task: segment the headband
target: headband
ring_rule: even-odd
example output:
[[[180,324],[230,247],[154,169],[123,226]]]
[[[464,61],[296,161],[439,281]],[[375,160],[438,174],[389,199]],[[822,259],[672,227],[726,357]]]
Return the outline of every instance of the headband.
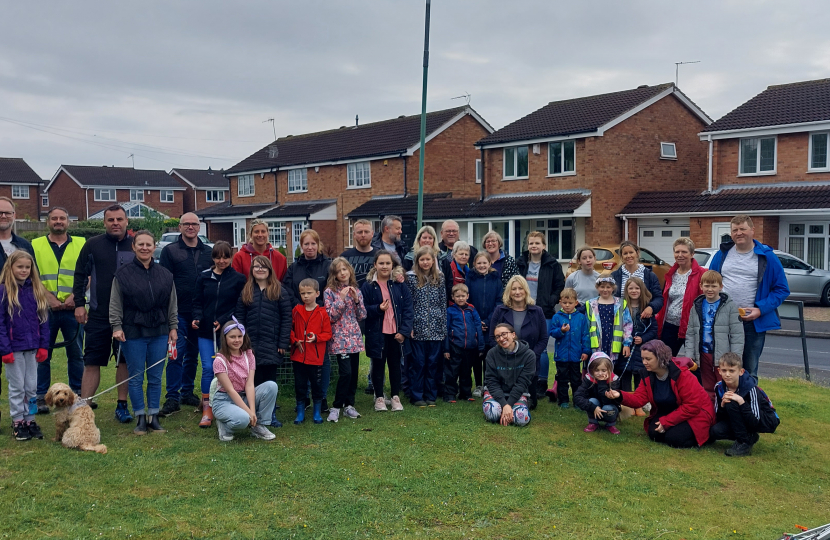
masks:
[[[226,326],[223,331],[223,336],[233,329],[238,328],[244,337],[246,333],[245,327],[237,320],[235,316],[231,316],[234,323]]]
[[[598,285],[602,283],[610,283],[616,286],[616,282],[614,278],[610,276],[605,276],[607,277],[600,277],[596,279],[595,284]]]

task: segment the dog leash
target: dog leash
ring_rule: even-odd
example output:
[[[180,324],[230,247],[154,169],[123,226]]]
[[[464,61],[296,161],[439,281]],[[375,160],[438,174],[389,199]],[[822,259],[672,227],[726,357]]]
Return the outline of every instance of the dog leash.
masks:
[[[134,378],[145,373],[150,369],[163,362],[168,359],[169,354],[164,357],[145,369],[139,373],[137,373],[97,394],[88,398],[82,398],[82,401],[88,403],[94,399],[112,390]],[[120,357],[121,349],[121,343],[119,342],[118,350],[116,356],[116,363]]]

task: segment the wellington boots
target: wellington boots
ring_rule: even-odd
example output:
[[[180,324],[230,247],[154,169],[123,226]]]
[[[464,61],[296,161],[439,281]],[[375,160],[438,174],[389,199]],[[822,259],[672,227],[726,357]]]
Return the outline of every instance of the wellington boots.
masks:
[[[137,424],[134,430],[134,434],[139,435],[147,435],[147,415],[137,415]]]
[[[202,417],[198,427],[203,428],[207,428],[211,427],[214,418],[211,407],[209,403],[209,394],[202,394]]]
[[[300,424],[304,422],[305,416],[305,402],[306,401],[302,400],[297,401],[296,409],[297,415],[294,421],[295,424]]]
[[[536,395],[537,399],[543,399],[546,397],[547,385],[547,379],[539,379],[536,386]]]
[[[313,411],[313,420],[315,424],[323,424],[323,419],[321,415],[322,403],[321,401],[315,401]]]
[[[157,415],[149,415],[147,418],[147,424],[148,430],[153,432],[160,433],[165,433],[168,431],[160,425]]]
[[[647,415],[647,414],[642,408],[639,408],[635,409],[635,416],[642,417],[648,416]]]

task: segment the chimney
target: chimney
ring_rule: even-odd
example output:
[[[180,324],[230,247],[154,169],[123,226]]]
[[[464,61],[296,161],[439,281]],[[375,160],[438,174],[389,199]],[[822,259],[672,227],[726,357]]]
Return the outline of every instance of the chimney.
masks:
[[[359,124],[358,120],[359,120],[358,114],[357,116],[356,114],[355,121],[355,126],[356,128]]]

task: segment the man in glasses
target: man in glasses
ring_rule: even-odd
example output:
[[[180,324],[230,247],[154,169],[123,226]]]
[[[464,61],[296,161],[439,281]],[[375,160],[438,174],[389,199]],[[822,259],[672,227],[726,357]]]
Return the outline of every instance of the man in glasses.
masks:
[[[506,426],[511,425],[524,426],[529,423],[530,417],[527,401],[531,390],[536,367],[536,356],[525,341],[517,340],[515,330],[509,323],[499,323],[494,330],[494,335],[497,345],[487,353],[485,364],[483,410],[485,417],[488,421]]]
[[[198,236],[200,229],[200,219],[193,213],[186,213],[181,216],[179,226],[180,235],[178,240],[164,247],[158,262],[173,274],[178,304],[177,358],[168,360],[166,372],[166,391],[165,402],[159,412],[159,417],[165,417],[179,410],[181,405],[200,406],[202,399],[194,394],[195,380],[198,364],[198,330],[191,328],[193,307],[192,300],[196,293],[196,281],[200,273],[212,266],[212,248],[201,241]]]
[[[8,197],[0,197],[0,244],[3,248],[0,252],[0,269],[4,266],[9,255],[19,249],[29,252],[34,258],[34,251],[29,241],[17,235],[13,231],[13,227],[16,217],[14,204]]]

